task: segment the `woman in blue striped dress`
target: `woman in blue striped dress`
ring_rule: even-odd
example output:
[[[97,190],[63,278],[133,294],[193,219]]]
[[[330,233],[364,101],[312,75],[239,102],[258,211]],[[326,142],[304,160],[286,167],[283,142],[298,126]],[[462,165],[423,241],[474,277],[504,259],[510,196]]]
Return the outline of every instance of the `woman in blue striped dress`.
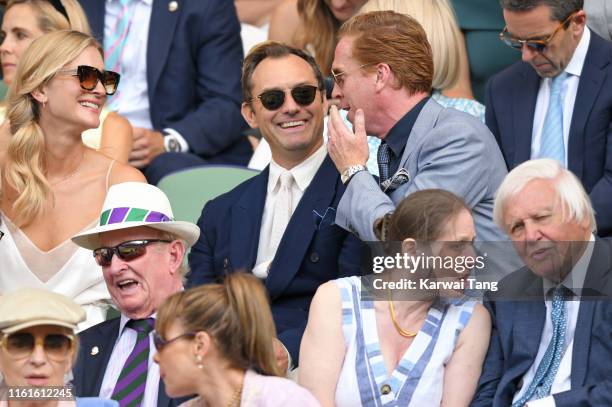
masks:
[[[396,269],[366,277],[348,277],[329,282],[320,287],[312,302],[308,323],[301,345],[299,382],[316,396],[323,406],[351,407],[366,406],[428,406],[468,406],[475,391],[490,337],[491,324],[489,314],[479,302],[463,297],[460,289],[447,291],[422,289],[421,282],[448,282],[460,287],[465,281],[468,273],[448,275],[448,270],[421,268],[414,273]],[[395,258],[389,248],[395,241],[400,247],[401,255],[406,254],[413,260],[426,254],[432,258],[475,257],[472,246],[475,236],[473,220],[469,209],[461,199],[449,192],[440,190],[422,190],[412,194],[401,203],[394,212],[376,223],[375,230],[386,246],[385,255]],[[389,285],[382,287],[383,282],[394,282],[396,287]]]

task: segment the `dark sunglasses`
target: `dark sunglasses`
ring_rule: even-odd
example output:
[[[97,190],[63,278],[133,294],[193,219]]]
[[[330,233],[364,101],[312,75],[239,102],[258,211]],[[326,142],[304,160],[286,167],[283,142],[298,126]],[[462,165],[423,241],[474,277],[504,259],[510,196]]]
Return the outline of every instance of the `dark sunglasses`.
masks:
[[[563,28],[565,29],[570,21],[578,11],[572,13],[562,22],[560,22],[553,32],[545,39],[540,40],[538,39],[528,40],[530,39],[524,40],[518,39],[511,36],[506,27],[503,30],[499,35],[500,40],[510,47],[517,50],[522,50],[523,44],[534,51],[539,52],[543,52],[558,32]]]
[[[260,100],[264,108],[271,111],[279,109],[284,104],[286,92],[280,89],[274,89],[263,92],[256,97],[249,100],[250,103],[256,99]],[[292,97],[296,103],[302,106],[308,106],[314,101],[318,88],[317,86],[309,85],[302,85],[289,89]]]
[[[40,344],[49,358],[58,361],[64,360],[69,354],[74,345],[75,336],[63,334],[48,334],[44,337],[36,336],[29,332],[17,332],[3,336],[1,345],[12,358],[19,359],[29,357],[33,352],[36,345]]]
[[[59,71],[58,74],[74,76],[78,77],[81,88],[91,91],[97,86],[98,81],[100,81],[105,89],[105,93],[108,95],[112,95],[116,92],[120,79],[120,74],[112,71],[101,71],[94,67],[85,65],[79,65],[76,69]]]
[[[184,333],[174,338],[167,340],[163,339],[163,338],[156,330],[153,334],[154,345],[157,351],[160,352],[167,346],[171,343],[179,339],[184,338],[193,338],[197,335],[193,332]]]
[[[116,254],[121,259],[125,261],[131,261],[146,254],[146,246],[152,243],[171,243],[171,240],[155,239],[150,239],[148,240],[139,240],[127,241],[113,247],[101,247],[93,250],[93,255],[98,265],[105,267],[111,264],[113,255]]]

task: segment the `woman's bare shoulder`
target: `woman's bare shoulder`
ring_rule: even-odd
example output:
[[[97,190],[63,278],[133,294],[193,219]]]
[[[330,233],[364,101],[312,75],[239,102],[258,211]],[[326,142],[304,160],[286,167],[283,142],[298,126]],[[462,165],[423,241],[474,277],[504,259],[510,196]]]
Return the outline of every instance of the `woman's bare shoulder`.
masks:
[[[296,35],[302,24],[298,13],[297,0],[283,0],[274,10],[271,15],[270,20],[268,39],[281,42],[293,46],[300,47],[300,44],[296,44]]]

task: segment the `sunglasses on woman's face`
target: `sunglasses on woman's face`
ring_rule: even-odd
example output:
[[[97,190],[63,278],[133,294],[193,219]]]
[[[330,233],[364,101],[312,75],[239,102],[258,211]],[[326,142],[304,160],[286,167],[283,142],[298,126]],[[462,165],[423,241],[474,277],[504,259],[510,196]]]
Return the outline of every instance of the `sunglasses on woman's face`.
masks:
[[[152,243],[162,242],[163,243],[171,243],[171,240],[153,239],[147,240],[136,240],[124,242],[114,247],[101,247],[93,250],[93,255],[96,261],[100,266],[105,267],[111,264],[113,255],[116,254],[121,259],[125,261],[131,261],[146,254],[146,246]]]
[[[48,357],[56,361],[62,361],[68,356],[74,345],[74,336],[65,334],[56,333],[48,334],[43,337],[35,335],[29,332],[18,332],[4,335],[2,339],[1,345],[12,358],[17,359],[28,357],[32,354],[36,346],[40,344]]]
[[[193,332],[182,333],[184,334],[179,335],[174,338],[167,340],[164,339],[158,332],[154,332],[153,337],[154,345],[157,351],[160,352],[167,346],[171,343],[179,339],[184,338],[194,338],[197,334]]]
[[[264,108],[271,111],[279,109],[284,103],[286,94],[285,90],[278,89],[274,89],[263,92],[259,95],[249,100],[250,103],[256,99],[260,100]],[[308,106],[314,101],[318,87],[311,85],[301,85],[290,89],[291,96],[296,103],[302,106]]]
[[[112,71],[101,71],[94,67],[85,65],[80,65],[75,69],[58,71],[58,74],[74,76],[78,77],[82,89],[90,91],[94,90],[97,85],[98,81],[100,81],[105,89],[105,93],[108,95],[112,95],[116,92],[120,79],[120,74]]]

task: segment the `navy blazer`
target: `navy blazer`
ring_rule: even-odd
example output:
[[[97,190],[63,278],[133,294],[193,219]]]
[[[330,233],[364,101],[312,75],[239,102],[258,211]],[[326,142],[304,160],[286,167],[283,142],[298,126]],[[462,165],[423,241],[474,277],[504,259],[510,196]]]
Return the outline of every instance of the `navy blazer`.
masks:
[[[602,236],[612,235],[612,44],[591,31],[591,37],[577,91],[568,140],[568,169],[578,177],[589,194],[595,210],[598,232]],[[517,62],[492,78],[488,84],[486,95],[486,123],[498,141],[509,170],[530,159],[532,133],[536,101],[541,79],[529,64],[522,62]]]
[[[79,352],[76,363],[73,368],[73,383],[75,391],[77,397],[98,397],[102,383],[110,357],[119,334],[120,322],[120,317],[102,322],[84,331],[79,334]],[[170,399],[166,394],[164,385],[162,380],[160,380],[158,394],[158,407],[173,407],[178,405],[185,400],[182,399]],[[97,347],[97,352],[92,350]],[[156,350],[152,349],[149,351],[153,352]]]
[[[240,134],[246,126],[240,112],[242,97],[240,79],[243,54],[240,33],[240,26],[232,0],[177,0],[177,11],[169,11],[168,0],[153,0],[147,51],[147,80],[151,119],[154,129],[160,131],[166,128],[173,128],[186,139],[191,152],[211,162],[225,162],[238,163],[247,161],[252,151],[247,140]],[[102,44],[104,39],[105,0],[80,0],[89,20],[93,34]]]
[[[511,274],[500,282],[500,290],[496,293],[488,292],[484,304],[491,314],[492,322],[491,340],[476,394],[471,407],[509,407],[519,387],[519,383],[536,358],[546,317],[542,281],[529,270],[524,268]],[[612,406],[612,323],[612,303],[610,279],[612,270],[612,249],[610,241],[596,239],[584,284],[585,296],[581,300],[574,336],[571,367],[571,389],[553,395],[557,407],[596,406]],[[516,299],[519,294],[520,300],[509,300]]]
[[[279,338],[291,354],[294,364],[298,363],[299,347],[306,324],[311,300],[318,286],[332,279],[359,274],[361,242],[348,232],[334,224],[335,210],[344,190],[339,174],[328,155],[303,195],[289,222],[269,271],[265,286],[270,296],[272,312]],[[267,167],[262,173],[246,181],[231,191],[207,203],[198,222],[202,232],[189,257],[191,272],[187,279],[189,287],[221,280],[226,273],[237,271],[249,271],[255,266],[262,218],[266,198],[269,170]]]

